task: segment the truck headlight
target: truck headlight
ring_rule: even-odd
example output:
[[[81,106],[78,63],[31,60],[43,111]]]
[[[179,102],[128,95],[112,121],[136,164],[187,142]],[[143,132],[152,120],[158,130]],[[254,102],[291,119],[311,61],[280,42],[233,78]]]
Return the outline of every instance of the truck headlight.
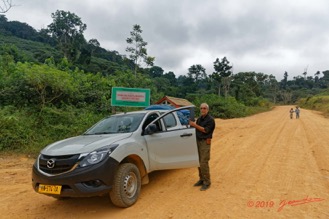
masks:
[[[118,145],[116,144],[117,145],[112,145],[105,147],[102,148],[92,152],[86,155],[81,155],[82,160],[81,161],[79,164],[79,167],[84,167],[92,165],[99,163],[105,159],[109,154],[111,154]]]

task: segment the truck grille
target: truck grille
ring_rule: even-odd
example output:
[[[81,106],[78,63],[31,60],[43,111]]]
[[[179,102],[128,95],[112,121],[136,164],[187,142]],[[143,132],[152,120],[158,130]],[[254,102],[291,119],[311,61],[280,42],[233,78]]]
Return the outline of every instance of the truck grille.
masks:
[[[44,172],[50,174],[60,174],[68,171],[72,169],[75,164],[77,163],[79,157],[79,153],[78,155],[54,156],[41,155],[39,158],[39,169]]]

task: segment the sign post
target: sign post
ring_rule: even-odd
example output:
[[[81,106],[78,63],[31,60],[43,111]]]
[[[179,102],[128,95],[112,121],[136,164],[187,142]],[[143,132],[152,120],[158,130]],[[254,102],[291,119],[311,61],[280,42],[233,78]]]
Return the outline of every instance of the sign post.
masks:
[[[140,107],[146,107],[150,105],[150,89],[131,88],[117,87],[112,87],[112,92],[111,105],[114,106],[121,106]]]

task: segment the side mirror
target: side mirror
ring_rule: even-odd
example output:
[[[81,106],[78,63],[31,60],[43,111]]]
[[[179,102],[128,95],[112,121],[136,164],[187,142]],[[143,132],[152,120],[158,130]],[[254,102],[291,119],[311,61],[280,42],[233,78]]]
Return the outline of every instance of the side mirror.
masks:
[[[157,132],[158,130],[157,126],[155,125],[157,124],[151,124],[147,126],[145,130],[145,134],[151,135]]]

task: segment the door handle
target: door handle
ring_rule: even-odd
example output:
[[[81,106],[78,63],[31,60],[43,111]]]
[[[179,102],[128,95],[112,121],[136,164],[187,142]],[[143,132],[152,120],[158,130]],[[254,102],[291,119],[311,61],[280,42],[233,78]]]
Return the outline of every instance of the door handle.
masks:
[[[185,133],[181,135],[179,136],[181,137],[185,137],[194,135],[191,133]]]

